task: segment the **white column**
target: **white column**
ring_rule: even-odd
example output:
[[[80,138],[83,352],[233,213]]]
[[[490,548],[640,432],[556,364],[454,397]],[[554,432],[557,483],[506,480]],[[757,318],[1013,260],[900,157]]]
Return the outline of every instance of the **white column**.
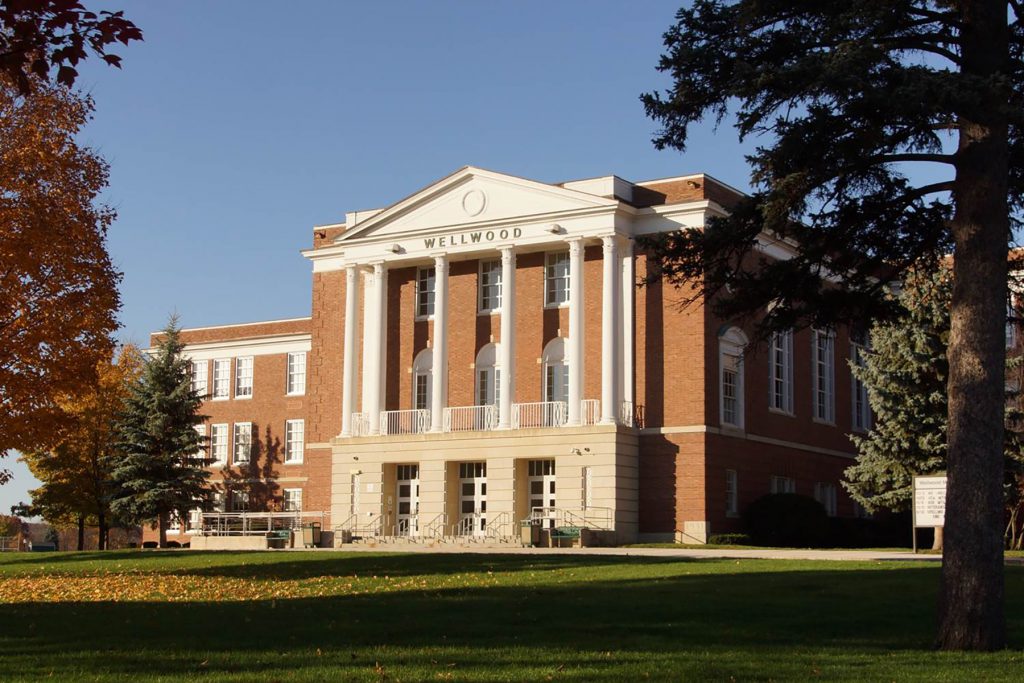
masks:
[[[379,392],[379,408],[382,412],[386,410],[387,349],[388,341],[387,337],[388,323],[388,272],[387,268],[383,268],[378,282],[380,315],[379,322],[380,332],[379,351],[380,355]]]
[[[628,402],[635,405],[635,284],[636,280],[634,254],[634,239],[627,239],[624,243],[622,258],[622,328],[623,335],[621,373],[622,381],[621,396],[623,402]]]
[[[346,437],[351,435],[351,418],[355,403],[356,345],[357,327],[357,302],[359,273],[356,265],[352,264],[346,267],[345,320],[344,324],[343,355],[342,427],[341,436]]]
[[[577,425],[581,424],[581,407],[583,395],[584,365],[585,361],[584,348],[585,333],[584,322],[584,280],[583,276],[584,258],[584,247],[582,238],[576,238],[569,241],[570,264],[569,303],[568,387],[568,425]]]
[[[603,236],[603,283],[602,306],[602,376],[601,424],[616,424],[619,401],[617,397],[618,379],[618,338],[620,326],[618,324],[618,301],[621,290],[621,282],[620,265],[617,258],[616,236]]]
[[[381,405],[382,349],[383,327],[382,323],[383,301],[384,266],[382,262],[373,264],[373,293],[370,299],[370,319],[368,323],[369,331],[364,337],[369,342],[368,365],[365,371],[367,393],[364,405],[364,411],[368,413],[369,426],[369,434],[378,434],[380,430],[380,419]]]
[[[360,411],[365,414],[369,414],[371,378],[371,351],[374,346],[373,340],[374,320],[374,276],[372,270],[362,272],[363,280],[363,309],[362,332],[361,392]]]
[[[446,255],[435,256],[435,295],[434,304],[431,400],[431,432],[439,432],[443,430],[443,416],[447,394],[448,314],[448,271]]]
[[[500,397],[498,409],[498,429],[512,428],[511,413],[514,400],[515,354],[514,348],[515,340],[515,294],[516,258],[513,246],[500,246],[502,268],[501,283],[500,329],[500,356],[498,363],[500,370],[499,389]]]

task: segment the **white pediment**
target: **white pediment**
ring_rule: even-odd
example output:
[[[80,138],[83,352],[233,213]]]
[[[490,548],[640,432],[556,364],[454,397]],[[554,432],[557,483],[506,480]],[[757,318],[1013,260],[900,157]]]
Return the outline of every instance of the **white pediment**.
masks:
[[[547,215],[570,214],[581,211],[609,209],[617,206],[617,200],[472,167],[466,167],[453,174],[402,200],[354,226],[339,237],[337,242],[371,238],[394,238],[436,230],[475,225],[495,224]]]

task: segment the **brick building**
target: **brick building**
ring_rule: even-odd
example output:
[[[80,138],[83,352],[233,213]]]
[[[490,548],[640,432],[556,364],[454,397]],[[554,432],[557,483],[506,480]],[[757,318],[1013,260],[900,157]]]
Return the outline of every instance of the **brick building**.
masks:
[[[847,367],[859,349],[843,331],[799,331],[745,352],[747,332],[700,306],[679,307],[680,294],[666,284],[636,285],[648,272],[648,261],[634,238],[685,227],[699,227],[734,203],[739,192],[704,174],[635,183],[611,176],[550,185],[467,166],[384,209],[347,213],[343,223],[315,227],[312,248],[303,252],[313,269],[312,317],[182,331],[196,386],[210,396],[203,408],[216,480],[226,492],[219,503],[227,510],[297,509],[325,512],[327,528],[383,536],[512,536],[526,517],[592,526],[614,543],[656,538],[704,542],[708,534],[736,530],[744,507],[767,492],[795,492],[817,497],[831,514],[854,515],[854,506],[838,483],[854,452],[847,434],[867,429],[870,419],[865,393]],[[765,237],[761,248],[771,258],[786,258],[790,247]]]

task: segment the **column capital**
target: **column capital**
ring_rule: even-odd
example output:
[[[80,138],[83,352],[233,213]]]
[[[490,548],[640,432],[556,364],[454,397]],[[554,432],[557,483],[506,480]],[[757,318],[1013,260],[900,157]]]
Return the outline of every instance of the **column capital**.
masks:
[[[436,253],[432,255],[434,262],[435,271],[439,272],[447,269],[447,264],[448,262],[447,257],[448,255],[446,251],[441,253]]]
[[[570,256],[576,256],[582,252],[584,239],[582,236],[576,236],[566,240],[569,246]]]

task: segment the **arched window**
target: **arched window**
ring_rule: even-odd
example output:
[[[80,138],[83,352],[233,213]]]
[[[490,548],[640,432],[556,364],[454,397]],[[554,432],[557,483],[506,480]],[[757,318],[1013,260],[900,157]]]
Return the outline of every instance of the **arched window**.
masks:
[[[482,347],[477,355],[475,364],[476,372],[476,405],[497,405],[500,400],[500,391],[499,387],[500,375],[500,369],[497,363],[500,345],[489,343]]]
[[[568,370],[565,358],[565,342],[563,337],[556,337],[545,346],[542,357],[543,369],[543,380],[544,400],[549,402],[558,401],[568,402]]]
[[[748,340],[741,330],[733,326],[719,335],[719,376],[720,422],[724,425],[742,428],[744,424],[744,392],[743,353]]]
[[[416,356],[413,366],[413,395],[412,399],[413,409],[429,409],[431,401],[432,371],[432,349],[424,349]]]

